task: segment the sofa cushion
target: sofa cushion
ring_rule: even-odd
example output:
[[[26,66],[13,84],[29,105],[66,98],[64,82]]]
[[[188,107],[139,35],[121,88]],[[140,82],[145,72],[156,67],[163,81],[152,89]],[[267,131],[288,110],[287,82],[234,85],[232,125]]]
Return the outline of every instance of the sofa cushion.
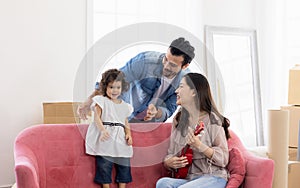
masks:
[[[230,176],[228,180],[226,188],[238,188],[242,183],[244,179],[246,171],[245,162],[245,161],[239,149],[234,147],[229,150],[229,161],[227,167],[228,170],[230,174]]]

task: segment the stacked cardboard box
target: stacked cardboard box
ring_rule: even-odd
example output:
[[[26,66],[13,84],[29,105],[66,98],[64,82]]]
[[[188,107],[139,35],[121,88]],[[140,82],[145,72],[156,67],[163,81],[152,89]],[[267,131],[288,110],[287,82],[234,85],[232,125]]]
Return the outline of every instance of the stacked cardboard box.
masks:
[[[80,119],[77,114],[76,111],[80,103],[76,102],[52,102],[48,103],[43,103],[43,107],[44,117],[43,115],[44,124],[61,124],[76,123],[80,123]]]
[[[288,188],[299,188],[300,169],[300,162],[298,161],[289,161],[288,168]]]
[[[283,106],[282,105],[281,110],[285,110],[289,111],[289,147],[298,147],[298,137],[299,129],[300,111],[300,106]]]
[[[300,89],[299,85],[300,79],[300,64],[296,64],[295,67],[291,68],[289,71],[289,83],[288,100],[288,104],[293,105],[300,105]]]
[[[289,111],[289,153],[288,176],[288,188],[298,188],[299,186],[300,170],[300,163],[297,159],[297,153],[300,148],[299,147],[298,143],[299,131],[300,109],[300,84],[299,86],[300,78],[300,65],[294,65],[296,66],[289,70],[289,85],[288,102],[291,106],[284,107],[282,108]]]

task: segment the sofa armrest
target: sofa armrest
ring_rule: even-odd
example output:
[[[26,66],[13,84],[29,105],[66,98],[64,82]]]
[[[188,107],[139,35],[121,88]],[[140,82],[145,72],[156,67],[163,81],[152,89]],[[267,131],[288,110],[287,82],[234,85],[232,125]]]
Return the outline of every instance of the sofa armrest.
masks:
[[[17,187],[28,188],[39,188],[38,164],[36,157],[32,150],[25,145],[16,143],[15,146],[15,171],[16,181]]]
[[[272,188],[273,177],[274,173],[274,161],[270,159],[256,156],[247,151],[245,151],[243,155],[244,155],[246,166],[246,173],[244,181],[244,188]]]

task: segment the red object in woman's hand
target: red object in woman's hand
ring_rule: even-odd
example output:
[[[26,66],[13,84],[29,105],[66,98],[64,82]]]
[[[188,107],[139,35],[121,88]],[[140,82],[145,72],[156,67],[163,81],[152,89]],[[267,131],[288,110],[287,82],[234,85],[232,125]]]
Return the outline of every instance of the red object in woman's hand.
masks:
[[[176,169],[175,170],[173,174],[172,172],[172,177],[174,178],[178,178],[182,179],[186,178],[186,177],[188,173],[189,167],[191,166],[193,157],[193,151],[189,146],[188,144],[182,149],[180,157],[185,156],[186,156],[187,160],[188,160],[188,164],[184,167]],[[196,127],[194,133],[195,136],[201,133],[204,129],[204,123],[201,121]]]

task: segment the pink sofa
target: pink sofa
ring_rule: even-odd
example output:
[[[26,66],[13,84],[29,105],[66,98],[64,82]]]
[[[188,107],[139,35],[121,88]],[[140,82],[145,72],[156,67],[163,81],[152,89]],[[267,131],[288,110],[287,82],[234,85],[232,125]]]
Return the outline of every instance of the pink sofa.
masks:
[[[26,129],[17,136],[14,149],[15,155],[15,171],[17,187],[22,188],[87,188],[100,187],[93,182],[95,170],[95,162],[94,157],[85,154],[85,136],[88,125],[82,124],[71,124],[51,125],[36,125]],[[154,123],[150,124],[131,124],[132,133],[134,145],[134,155],[131,161],[133,182],[128,184],[128,188],[154,188],[157,180],[161,177],[166,176],[167,173],[162,164],[162,160],[166,153],[168,146],[171,127],[170,123]],[[229,141],[230,147],[238,147],[242,152],[245,159],[246,167],[246,176],[243,184],[245,188],[271,188],[274,168],[274,162],[269,159],[256,157],[247,152],[237,136],[231,131],[232,138]],[[117,187],[115,183],[110,187]]]

